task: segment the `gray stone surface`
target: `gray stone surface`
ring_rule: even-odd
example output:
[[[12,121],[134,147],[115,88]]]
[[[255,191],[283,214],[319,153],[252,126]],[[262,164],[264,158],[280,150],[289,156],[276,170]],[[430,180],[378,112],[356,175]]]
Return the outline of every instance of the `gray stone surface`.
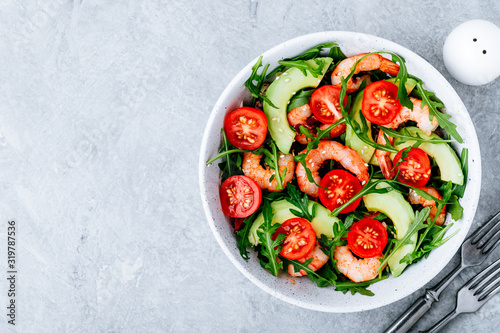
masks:
[[[421,292],[386,307],[362,313],[336,314],[308,311],[273,298],[246,279],[223,254],[206,223],[199,196],[197,166],[201,135],[213,104],[234,75],[253,58],[276,44],[303,34],[326,30],[348,30],[378,35],[408,47],[429,61],[450,81],[468,108],[479,136],[483,165],[483,185],[477,217],[478,223],[499,210],[500,115],[499,80],[481,87],[468,87],[452,79],[444,67],[441,50],[447,34],[461,22],[481,17],[500,26],[500,4],[497,0],[423,1],[322,1],[192,0],[137,1],[63,0],[27,1],[5,0],[0,4],[0,239],[0,305],[6,314],[7,298],[6,231],[8,218],[17,220],[17,315],[15,328],[8,325],[5,313],[0,318],[0,331],[35,332],[243,332],[320,331],[379,332],[388,326]],[[500,295],[474,314],[460,315],[444,332],[495,332],[500,324]],[[426,329],[455,306],[454,292],[476,271],[472,269],[461,275],[415,329]],[[458,262],[457,258],[428,285],[432,286]]]

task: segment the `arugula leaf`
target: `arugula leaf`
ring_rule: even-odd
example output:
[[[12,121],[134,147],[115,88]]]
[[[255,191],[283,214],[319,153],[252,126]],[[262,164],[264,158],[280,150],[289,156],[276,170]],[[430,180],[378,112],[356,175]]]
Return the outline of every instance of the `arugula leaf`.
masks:
[[[277,238],[273,241],[272,236],[276,231],[280,225],[279,223],[272,224],[273,214],[269,201],[265,200],[263,206],[262,210],[264,218],[264,221],[260,228],[257,230],[257,234],[261,243],[261,255],[267,258],[268,263],[261,259],[260,262],[261,266],[270,271],[274,276],[278,276],[279,273],[279,269],[283,267],[283,263],[277,261],[278,255],[282,248],[281,244],[285,236],[284,234],[279,234]]]
[[[456,195],[451,195],[450,199],[448,203],[448,212],[450,213],[453,220],[458,221],[463,215],[463,208],[460,204]]]
[[[423,81],[417,77],[411,75],[409,76],[417,81],[416,87],[419,95],[420,95],[422,102],[420,107],[422,108],[427,104],[429,111],[429,118],[431,121],[433,117],[436,117],[440,126],[459,143],[464,143],[462,138],[456,129],[456,125],[450,121],[451,115],[445,114],[441,112],[438,108],[444,108],[443,103],[436,97],[434,93],[427,90],[423,88]]]
[[[246,260],[250,259],[249,258],[247,248],[252,246],[249,240],[249,236],[251,227],[254,221],[260,212],[260,209],[251,215],[243,220],[243,224],[244,222],[244,227],[237,232],[237,246],[240,252],[241,257]]]
[[[287,185],[288,192],[289,197],[286,197],[286,201],[287,201],[295,206],[301,210],[299,211],[291,209],[290,208],[290,212],[298,217],[303,218],[309,221],[312,221],[315,215],[315,210],[316,206],[314,204],[312,207],[312,212],[309,212],[308,206],[309,204],[308,195],[304,193],[303,199],[300,197],[301,193],[296,187],[291,184]]]
[[[463,148],[460,159],[461,161],[461,165],[464,177],[464,181],[462,185],[456,185],[454,191],[453,189],[453,194],[454,194],[459,197],[463,197],[464,194],[467,181],[468,173],[468,150],[467,148]]]
[[[444,225],[437,225],[432,223],[427,226],[426,232],[421,235],[419,241],[419,246],[412,252],[403,257],[402,262],[406,262],[407,264],[411,264],[417,262],[421,259],[425,257],[426,258],[432,250],[442,245],[460,231],[457,230],[451,235],[444,239],[443,238],[449,228],[451,228],[454,224]]]
[[[234,175],[241,174],[241,159],[231,160],[233,159],[226,158],[226,160],[218,164],[222,174],[221,179],[223,181],[228,178]],[[219,149],[219,154],[215,157],[206,162],[206,165],[209,165],[218,159],[228,155],[236,153],[240,153],[248,151],[248,150],[235,149],[229,142],[225,133],[224,129],[221,129],[222,143]]]
[[[347,57],[342,51],[340,47],[335,43],[330,43],[330,51],[328,55],[329,58],[330,56],[333,60],[333,62],[339,62],[347,58]]]
[[[268,69],[269,65],[268,63],[262,70],[260,75],[257,73],[260,67],[262,67],[262,54],[252,68],[252,72],[250,76],[244,84],[247,88],[252,96],[257,100],[262,100],[268,103],[272,107],[276,109],[278,108],[273,104],[269,98],[262,94],[262,86],[266,77],[266,73]]]
[[[287,107],[287,112],[289,112],[293,109],[304,105],[309,103],[311,96],[315,89],[310,89],[308,90],[302,90],[297,93],[291,98],[290,102]]]
[[[430,207],[426,207],[419,211],[416,212],[414,221],[410,225],[407,231],[404,236],[400,239],[392,239],[393,247],[388,252],[387,250],[388,255],[381,260],[381,264],[379,270],[381,271],[383,267],[387,264],[388,260],[404,245],[412,243],[411,238],[414,234],[418,233],[421,230],[427,227],[425,223],[430,212]]]
[[[338,44],[332,42],[330,43],[324,43],[316,46],[312,48],[300,55],[293,58],[287,58],[283,60],[286,61],[309,60],[317,57],[321,54],[321,50],[330,48],[330,54],[338,56],[342,53],[338,47]],[[283,72],[286,66],[282,65],[276,68],[270,73],[266,76],[269,78],[275,74],[279,72]],[[339,50],[336,50],[336,46]],[[332,48],[335,49],[332,51]]]
[[[323,61],[319,59],[314,59],[314,61],[317,66],[318,67],[314,67],[307,63],[306,60],[284,61],[285,60],[279,61],[278,61],[280,65],[292,68],[293,67],[294,67],[300,70],[304,76],[307,76],[309,71],[313,77],[318,77],[318,76],[323,74],[323,69],[325,65],[324,61]]]
[[[374,293],[366,288],[371,285],[380,281],[387,279],[390,276],[384,275],[368,281],[358,283],[349,281],[343,282],[337,282],[335,286],[337,291],[341,291],[345,293],[349,290],[353,296],[356,292],[365,296],[374,296]]]
[[[420,137],[417,132],[417,136],[412,136],[409,131],[405,128],[402,129],[401,132],[389,128],[383,127],[379,128],[386,134],[392,137],[396,138],[395,145],[398,145],[410,141],[414,141],[417,143],[427,143],[427,142],[435,144],[436,143],[444,143],[453,142],[453,140],[446,140],[434,138],[430,138],[426,136],[424,137]]]
[[[395,83],[399,82],[399,86],[397,96],[401,105],[413,110],[413,104],[410,99],[407,93],[406,86],[405,86],[408,76],[408,72],[406,66],[405,59],[399,55],[395,53],[389,52],[378,52],[388,54],[392,56],[392,61],[400,66],[398,73],[395,80]]]

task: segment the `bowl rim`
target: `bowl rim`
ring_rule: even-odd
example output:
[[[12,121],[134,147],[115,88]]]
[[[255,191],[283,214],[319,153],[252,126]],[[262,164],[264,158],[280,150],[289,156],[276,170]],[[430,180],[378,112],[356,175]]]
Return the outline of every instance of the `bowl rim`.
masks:
[[[326,312],[345,313],[369,310],[388,305],[404,298],[420,289],[438,275],[454,256],[465,238],[472,224],[478,203],[481,185],[481,175],[482,171],[479,144],[474,126],[470,129],[472,141],[469,141],[469,162],[471,158],[470,148],[474,148],[475,163],[476,167],[472,175],[469,169],[468,180],[469,188],[472,179],[476,185],[474,189],[480,189],[472,192],[471,215],[466,224],[462,224],[454,241],[455,243],[459,240],[458,246],[448,253],[428,279],[420,279],[415,288],[403,291],[396,296],[390,297],[384,302],[370,302],[364,306],[353,308],[343,308],[312,304],[284,294],[268,286],[251,273],[243,264],[241,260],[233,254],[216,228],[214,218],[211,213],[209,201],[206,196],[207,190],[205,182],[207,167],[205,163],[207,155],[209,133],[214,124],[219,109],[224,109],[222,102],[226,100],[234,93],[233,89],[241,82],[246,80],[251,72],[251,68],[260,57],[256,57],[244,67],[237,74],[224,89],[214,106],[212,110],[204,131],[199,158],[199,183],[202,202],[206,217],[213,234],[223,251],[233,264],[251,281],[263,290],[275,297],[284,301],[307,309]],[[440,79],[445,81],[454,100],[460,103],[465,111],[465,120],[472,124],[470,115],[459,96],[443,75],[433,66],[417,54],[404,46],[380,37],[362,33],[346,31],[323,31],[296,37],[279,44],[262,53],[263,59],[267,56],[283,49],[290,48],[307,40],[319,38],[326,42],[335,42],[335,38],[355,38],[363,37],[384,44],[383,48],[388,48],[393,52],[397,53],[405,58],[410,55],[431,68]]]

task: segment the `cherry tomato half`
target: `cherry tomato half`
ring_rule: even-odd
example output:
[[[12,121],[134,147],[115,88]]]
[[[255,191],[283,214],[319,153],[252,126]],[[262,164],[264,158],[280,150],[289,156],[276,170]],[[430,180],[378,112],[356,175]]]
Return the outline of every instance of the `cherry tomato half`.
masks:
[[[282,223],[273,235],[274,240],[279,234],[285,234],[285,237],[283,241],[283,247],[280,254],[286,258],[293,260],[301,259],[309,254],[314,249],[316,242],[316,234],[310,222],[303,218],[291,218]]]
[[[324,176],[319,185],[328,189],[327,191],[322,188],[319,189],[319,197],[322,204],[330,210],[332,210],[343,205],[358,193],[362,188],[362,187],[358,179],[347,171],[335,169],[329,172]],[[361,198],[358,199],[341,211],[342,214],[354,211],[360,203]]]
[[[264,142],[267,132],[267,119],[263,111],[254,108],[246,107],[242,107],[230,113],[225,117],[224,128],[228,139],[231,144],[237,148],[242,149],[256,149]]]
[[[364,218],[355,223],[350,227],[350,231],[348,233],[348,246],[351,251],[358,256],[364,258],[370,258],[381,255],[387,243],[388,239],[387,231],[382,223],[374,219],[368,218]]]
[[[222,210],[228,216],[236,218],[244,218],[249,216],[255,212],[261,204],[262,196],[261,190],[257,183],[249,177],[242,175],[228,177],[222,184],[219,190],[219,192]]]
[[[396,117],[402,107],[397,97],[398,87],[393,83],[386,81],[377,81],[367,86],[364,91],[362,103],[362,112],[367,120],[375,124],[384,125],[391,123]]]
[[[430,179],[431,171],[430,161],[428,155],[421,149],[412,147],[403,161],[400,161],[404,149],[398,152],[394,158],[393,163],[399,171],[397,178],[397,180],[408,185],[416,187],[423,187],[428,181]]]
[[[311,110],[315,117],[321,122],[325,124],[331,124],[343,117],[341,113],[340,104],[339,102],[340,88],[329,85],[325,85],[315,90],[312,95],[310,100],[310,104]],[[345,107],[347,103],[347,97],[345,97],[343,103]]]

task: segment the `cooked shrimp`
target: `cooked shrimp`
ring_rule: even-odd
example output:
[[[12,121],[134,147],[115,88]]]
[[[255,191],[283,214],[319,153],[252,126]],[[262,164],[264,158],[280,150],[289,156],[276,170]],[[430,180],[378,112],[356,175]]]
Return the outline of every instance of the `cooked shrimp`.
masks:
[[[313,258],[312,262],[307,266],[315,272],[328,262],[329,256],[323,253],[320,246],[317,244],[313,250],[304,258],[297,260],[302,263],[309,259]],[[294,266],[291,263],[288,267],[288,273],[290,276],[297,277],[307,275],[307,274],[304,270],[300,269],[299,272],[295,272]]]
[[[299,126],[307,124],[307,120],[311,117],[312,113],[311,109],[309,104],[304,104],[303,106],[292,109],[288,114],[287,117],[289,124],[297,130],[297,133],[295,137],[295,140],[302,144],[306,144],[310,141],[304,135],[300,133]],[[345,123],[337,126],[332,129],[330,133],[330,137],[333,138],[338,136],[345,132],[346,125]],[[323,124],[319,126],[320,130],[324,130],[331,125]]]
[[[418,127],[428,136],[439,126],[438,121],[436,117],[433,117],[432,121],[429,120],[429,110],[427,105],[421,108],[422,101],[416,98],[410,97],[413,105],[413,110],[403,107],[396,117],[392,122],[388,124],[382,126],[394,129],[398,128],[402,124],[410,120],[416,122]]]
[[[402,124],[410,120],[416,122],[418,127],[429,137],[438,126],[438,122],[435,116],[431,122],[429,119],[429,110],[427,105],[421,108],[422,101],[412,97],[409,97],[413,104],[413,112],[410,108],[402,107],[402,108],[394,120],[390,123],[382,126],[394,129],[396,129]],[[385,178],[388,179],[393,178],[395,174],[389,152],[380,150],[376,150],[375,155]],[[376,142],[380,144],[385,144],[385,140],[383,131],[380,131]],[[390,143],[392,144],[393,138],[389,136]]]
[[[359,259],[353,255],[348,246],[337,246],[334,252],[334,259],[337,260],[336,264],[339,271],[354,282],[362,282],[371,280],[377,277],[379,268],[381,264],[380,260],[381,256],[371,258]]]
[[[368,166],[358,154],[356,151],[335,141],[325,141],[327,140],[319,142],[318,148],[311,150],[306,158],[306,166],[311,172],[314,180],[318,184],[321,180],[318,171],[322,164],[327,160],[333,160],[337,161],[345,168],[357,176],[358,179],[363,186],[369,179],[368,170]],[[298,163],[296,167],[296,174],[299,187],[301,191],[311,196],[315,197],[319,196],[319,187],[314,183],[309,182],[305,168],[301,163]]]
[[[395,176],[395,172],[393,168],[393,164],[390,156],[390,152],[385,151],[381,150],[376,150],[375,153],[376,158],[379,165],[383,174],[386,179],[391,179]],[[387,143],[384,136],[384,132],[380,129],[377,140],[377,143],[383,145]],[[387,136],[391,145],[393,144],[394,138],[389,136]]]
[[[356,66],[354,74],[364,71],[369,71],[379,69],[384,72],[394,76],[398,74],[399,70],[399,65],[398,65],[378,54],[372,54],[360,61]],[[367,54],[365,53],[344,59],[336,66],[332,74],[332,85],[339,87],[341,87],[341,77],[347,77],[351,72],[351,70],[355,63],[361,58]],[[347,94],[357,90],[363,80],[362,78],[354,79],[351,78],[347,83]]]
[[[419,195],[413,189],[409,189],[409,200],[411,204],[419,204],[425,207],[431,207],[430,211],[429,216],[433,221],[435,217],[437,212],[437,206],[435,200],[428,200],[424,198]],[[419,189],[423,190],[432,196],[442,201],[442,196],[435,188],[431,187],[422,187]],[[446,215],[446,204],[439,214],[436,220],[436,225],[441,225],[444,223]]]
[[[272,192],[277,191],[277,182],[275,177],[271,183],[269,180],[275,172],[275,170],[263,167],[260,163],[262,155],[260,155],[249,153],[244,153],[242,165],[242,170],[244,174],[255,181],[261,189],[267,189]],[[283,188],[285,188],[288,183],[292,181],[295,167],[295,162],[292,154],[283,155],[280,151],[280,155],[278,163],[280,175],[284,172],[286,167],[286,173],[283,182]]]

